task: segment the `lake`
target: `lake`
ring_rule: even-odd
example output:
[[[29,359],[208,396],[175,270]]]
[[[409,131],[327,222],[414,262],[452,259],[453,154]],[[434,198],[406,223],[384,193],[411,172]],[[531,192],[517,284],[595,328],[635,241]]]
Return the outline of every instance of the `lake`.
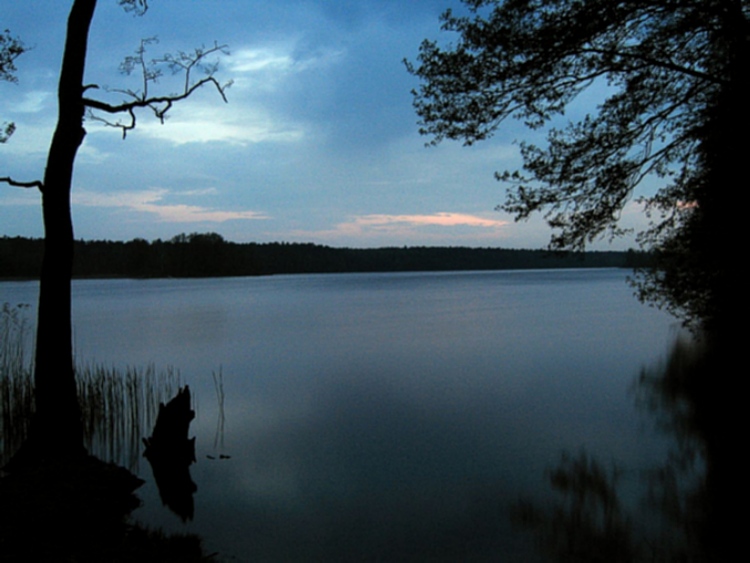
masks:
[[[673,317],[638,303],[622,269],[271,276],[253,278],[138,280],[78,280],[73,285],[75,350],[78,360],[116,366],[174,366],[193,393],[197,416],[190,429],[196,440],[197,463],[189,468],[196,488],[193,519],[185,522],[162,504],[145,459],[134,469],[147,483],[138,491],[145,504],[133,514],[142,523],[201,535],[208,551],[239,561],[534,561],[531,536],[509,524],[508,509],[522,497],[547,501],[551,495],[545,471],[558,464],[561,454],[585,451],[605,465],[615,462],[623,469],[620,481],[625,501],[635,509],[642,490],[642,472],[664,463],[671,441],[636,403],[633,389],[640,372],[663,361],[679,331]],[[1,282],[0,301],[32,304],[30,316],[36,315],[36,282]],[[225,396],[222,409],[214,387],[219,373]]]

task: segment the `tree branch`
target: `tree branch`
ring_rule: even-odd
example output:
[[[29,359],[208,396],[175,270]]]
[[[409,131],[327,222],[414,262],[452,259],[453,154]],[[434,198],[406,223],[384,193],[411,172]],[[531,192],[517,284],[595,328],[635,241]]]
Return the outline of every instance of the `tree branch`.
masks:
[[[32,188],[36,187],[41,191],[43,188],[43,184],[41,181],[23,182],[16,181],[9,177],[0,177],[0,182],[6,183],[11,186],[25,188]]]
[[[611,50],[592,48],[580,49],[580,53],[589,53],[610,56],[614,58],[632,59],[639,61],[651,67],[661,68],[672,71],[715,84],[725,84],[725,81],[717,77],[686,67],[677,64],[670,61],[665,61],[650,57],[643,54]],[[616,71],[622,73],[629,73],[631,69],[626,68]]]
[[[141,92],[128,89],[113,89],[108,91],[122,94],[132,99],[118,104],[113,104],[91,98],[83,97],[82,102],[88,110],[87,117],[112,127],[121,128],[124,139],[128,131],[136,127],[136,108],[149,108],[162,123],[174,103],[187,98],[200,88],[207,85],[213,85],[226,104],[226,89],[231,86],[232,81],[222,84],[215,78],[214,74],[218,68],[218,62],[207,63],[205,59],[213,53],[229,54],[226,45],[215,44],[210,49],[198,48],[191,54],[180,52],[176,55],[166,54],[162,58],[145,61],[146,46],[157,41],[155,37],[143,40],[133,56],[127,57],[121,66],[122,72],[129,74],[136,69],[140,70],[143,82]],[[174,74],[185,73],[182,93],[157,96],[149,96],[149,83],[155,83],[163,75],[159,65],[167,65]],[[124,113],[129,114],[129,122],[113,121],[95,114],[94,110],[112,115]],[[207,76],[191,84],[191,72],[195,69],[201,69]],[[91,84],[85,88],[97,88]]]
[[[153,107],[159,104],[166,104],[169,106],[175,102],[185,99],[191,95],[197,89],[208,83],[213,83],[224,101],[227,102],[225,92],[227,85],[222,86],[214,77],[207,77],[194,84],[183,93],[175,95],[157,96],[114,105],[88,98],[83,98],[83,103],[87,107],[113,114],[127,112],[136,108],[146,107],[150,107],[155,110],[156,115],[162,119],[169,107],[162,109]]]

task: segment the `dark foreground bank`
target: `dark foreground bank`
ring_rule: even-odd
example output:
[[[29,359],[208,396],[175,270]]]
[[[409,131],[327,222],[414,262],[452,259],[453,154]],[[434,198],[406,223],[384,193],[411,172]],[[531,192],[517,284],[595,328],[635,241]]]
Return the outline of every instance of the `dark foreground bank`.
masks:
[[[191,535],[171,536],[134,525],[128,519],[128,514],[141,503],[134,493],[143,482],[127,470],[89,456],[50,461],[16,469],[0,477],[0,560],[6,563],[33,561],[114,562],[194,562],[210,560],[202,553],[200,538]]]

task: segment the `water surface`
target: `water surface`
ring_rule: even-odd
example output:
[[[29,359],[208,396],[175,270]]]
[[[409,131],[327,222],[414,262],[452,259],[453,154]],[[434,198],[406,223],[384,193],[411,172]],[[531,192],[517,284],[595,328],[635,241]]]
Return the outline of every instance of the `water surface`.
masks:
[[[526,537],[508,524],[507,507],[521,496],[545,496],[545,469],[557,463],[561,452],[585,450],[602,461],[616,460],[625,468],[624,487],[636,490],[640,472],[663,461],[668,444],[634,403],[631,388],[640,371],[665,355],[676,331],[673,318],[637,302],[622,270],[598,270],[312,275],[186,280],[86,280],[73,283],[75,346],[78,358],[116,365],[174,365],[195,393],[198,415],[191,432],[197,436],[198,463],[190,469],[197,486],[194,521],[184,523],[162,506],[151,481],[141,490],[145,503],[135,517],[170,530],[193,531],[205,537],[207,548],[242,561],[525,561],[531,558]],[[36,283],[0,283],[3,301],[35,303]],[[221,370],[225,395],[225,432],[217,437],[218,406],[212,376]],[[147,463],[137,468],[143,478],[151,479]]]

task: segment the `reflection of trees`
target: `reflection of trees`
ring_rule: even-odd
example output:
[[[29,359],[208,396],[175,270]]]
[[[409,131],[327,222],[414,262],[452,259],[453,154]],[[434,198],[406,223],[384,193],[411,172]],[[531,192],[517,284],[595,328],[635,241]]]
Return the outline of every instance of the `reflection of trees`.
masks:
[[[664,364],[643,371],[638,382],[638,402],[655,414],[659,426],[674,436],[676,445],[663,465],[648,474],[648,493],[643,514],[625,510],[617,484],[621,470],[615,467],[609,470],[599,461],[582,452],[576,458],[565,453],[560,464],[548,472],[551,488],[563,498],[555,505],[543,506],[527,500],[520,501],[513,509],[514,522],[535,532],[541,548],[552,560],[590,562],[598,561],[617,562],[651,561],[684,562],[720,561],[726,547],[722,506],[733,485],[726,479],[725,451],[716,409],[717,383],[707,376],[715,370],[718,350],[705,344],[677,340]]]
[[[642,400],[657,417],[658,423],[676,438],[677,445],[668,462],[653,474],[651,503],[670,519],[673,527],[684,539],[683,560],[698,561],[714,561],[727,560],[723,556],[729,549],[730,532],[728,506],[737,506],[736,482],[730,478],[731,471],[736,471],[732,457],[735,447],[730,434],[736,430],[730,422],[737,412],[732,394],[721,382],[720,376],[729,372],[723,368],[731,364],[737,370],[743,363],[730,362],[730,358],[738,359],[739,351],[734,340],[705,338],[697,342],[677,341],[663,366],[642,372],[639,387]]]
[[[541,508],[528,501],[521,501],[514,507],[513,517],[518,524],[536,530],[543,551],[562,561],[574,561],[631,562],[636,560],[636,551],[631,522],[622,509],[616,488],[619,470],[613,467],[610,471],[582,451],[576,458],[564,453],[560,465],[548,472],[551,487],[563,497],[562,502],[547,510]]]

